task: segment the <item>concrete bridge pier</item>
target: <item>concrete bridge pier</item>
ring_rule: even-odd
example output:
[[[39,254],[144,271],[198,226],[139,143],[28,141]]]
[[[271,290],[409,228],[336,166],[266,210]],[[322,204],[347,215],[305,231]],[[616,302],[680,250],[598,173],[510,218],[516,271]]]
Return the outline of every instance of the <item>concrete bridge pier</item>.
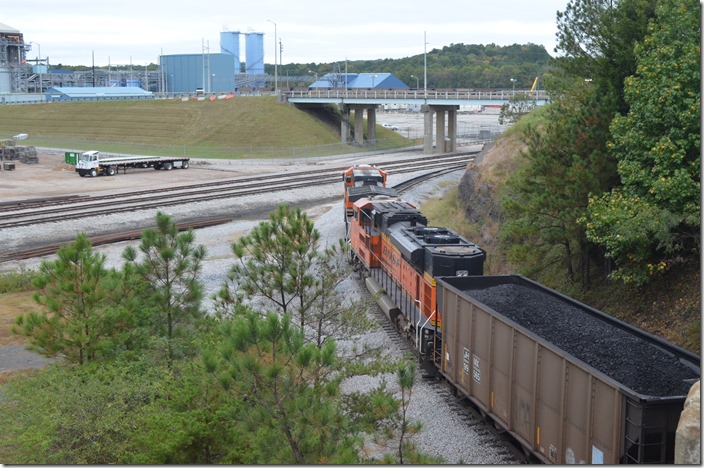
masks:
[[[364,112],[366,109],[367,115],[367,143],[376,144],[376,109],[379,105],[359,104],[343,104],[340,109],[341,113],[341,141],[344,143],[351,143],[351,121],[350,114],[354,110],[354,143],[360,146],[364,145]]]
[[[425,154],[433,153],[433,126],[434,114],[436,115],[435,130],[436,135],[435,140],[435,153],[454,152],[457,148],[457,112],[460,106],[454,105],[421,105],[421,112],[424,112],[424,142],[423,146]],[[447,135],[446,132],[446,111],[447,113]],[[449,141],[446,146],[446,137]]]
[[[350,105],[346,104],[340,105],[341,119],[341,142],[347,144],[351,142],[351,133],[350,110]]]

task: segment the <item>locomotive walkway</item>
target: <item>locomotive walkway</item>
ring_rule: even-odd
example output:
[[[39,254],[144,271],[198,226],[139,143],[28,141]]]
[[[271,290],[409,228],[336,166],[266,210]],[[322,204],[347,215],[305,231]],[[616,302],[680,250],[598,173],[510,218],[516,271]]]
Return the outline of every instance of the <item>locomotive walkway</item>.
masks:
[[[432,153],[448,153],[457,151],[457,115],[460,105],[502,105],[509,102],[514,96],[525,95],[537,105],[542,105],[547,101],[548,97],[544,90],[533,91],[495,90],[490,91],[472,90],[368,89],[310,89],[312,90],[283,92],[279,97],[282,101],[291,103],[300,108],[326,106],[334,103],[339,107],[342,115],[341,126],[341,142],[346,143],[353,143],[360,146],[364,144],[364,134],[367,134],[367,142],[373,144],[376,140],[376,108],[380,105],[418,105],[424,114],[424,137],[423,152],[427,154]],[[367,127],[365,132],[363,121],[365,110],[367,114]],[[350,114],[354,110],[354,124],[351,125]],[[354,141],[352,141],[353,128],[363,130],[354,132]],[[435,132],[432,130],[435,122]]]

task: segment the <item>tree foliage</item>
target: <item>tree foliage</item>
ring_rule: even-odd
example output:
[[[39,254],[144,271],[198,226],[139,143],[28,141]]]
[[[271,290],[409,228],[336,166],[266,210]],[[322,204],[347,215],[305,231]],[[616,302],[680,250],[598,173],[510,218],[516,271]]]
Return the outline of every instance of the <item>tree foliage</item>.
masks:
[[[198,276],[206,251],[202,245],[194,245],[195,235],[191,229],[181,234],[169,215],[159,212],[156,216],[157,229],[147,229],[142,233],[139,251],[143,254],[140,261],[136,250],[130,246],[123,253],[123,258],[127,261],[124,270],[139,277],[142,286],[143,304],[149,316],[148,320],[156,335],[165,338],[168,360],[173,361],[175,354],[174,344],[182,333],[187,331],[189,322],[201,313],[202,285]]]
[[[122,298],[117,294],[116,274],[104,268],[105,256],[94,251],[87,236],[81,232],[74,242],[63,246],[58,250],[56,260],[42,262],[33,284],[39,289],[33,296],[38,305],[43,306],[42,310],[18,317],[14,329],[16,333],[29,337],[32,349],[46,356],[54,357],[60,355],[70,362],[82,364],[102,358],[110,354],[118,343],[121,335],[129,326],[132,319],[116,306]]]
[[[200,286],[196,278],[205,250],[195,245],[192,230],[180,235],[169,215],[157,214],[157,229],[144,230],[140,246],[141,261],[135,249],[125,249],[123,271],[105,270],[104,257],[93,252],[85,234],[61,250],[56,262],[46,262],[36,279],[44,294],[41,301],[50,310],[69,310],[84,321],[71,322],[71,314],[51,325],[53,335],[89,332],[96,342],[78,337],[76,343],[86,344],[79,353],[71,350],[73,340],[56,349],[67,355],[78,354],[89,357],[82,366],[59,363],[3,386],[0,409],[3,431],[0,435],[0,456],[15,463],[52,464],[357,463],[364,460],[363,441],[400,430],[400,455],[416,462],[430,461],[407,442],[417,426],[406,417],[414,369],[405,369],[400,381],[402,396],[399,401],[382,385],[370,392],[342,395],[339,384],[349,376],[366,370],[377,373],[396,369],[393,362],[376,363],[374,353],[338,358],[334,335],[362,333],[370,326],[364,310],[334,292],[347,275],[344,243],[312,254],[306,248],[290,250],[290,241],[308,222],[299,211],[291,215],[302,224],[270,245],[272,251],[287,251],[299,268],[287,268],[294,285],[305,275],[314,277],[305,294],[292,294],[294,304],[304,304],[314,339],[306,340],[300,326],[292,326],[291,314],[253,312],[240,302],[236,315],[215,317],[199,313]],[[317,231],[306,228],[299,246],[318,239]],[[188,339],[181,348],[174,343],[187,332]],[[168,351],[167,359],[159,358],[164,340]],[[305,255],[311,262],[301,262],[297,255]],[[47,350],[57,340],[47,340]],[[157,350],[157,360],[147,351]]]
[[[535,78],[548,71],[550,56],[543,46],[530,43],[504,46],[493,44],[464,44],[460,43],[429,50],[426,55],[420,54],[399,59],[380,59],[318,64],[314,63],[302,64],[286,64],[284,73],[279,67],[279,77],[285,73],[292,76],[308,76],[311,70],[320,76],[337,71],[345,73],[346,68],[349,73],[366,73],[385,72],[393,74],[412,88],[418,87],[423,88],[425,75],[427,70],[427,85],[428,89],[449,88],[502,88],[509,89],[513,87],[512,79],[516,80],[516,87],[529,90]],[[273,65],[266,65],[264,70],[273,75]]]
[[[228,281],[223,286],[217,297],[222,307],[234,306],[240,303],[242,294],[252,298],[264,299],[267,305],[272,305],[282,313],[297,313],[299,326],[303,329],[306,325],[306,313],[310,306],[310,293],[315,281],[311,269],[314,260],[318,253],[317,249],[320,236],[313,223],[299,208],[294,209],[286,205],[280,205],[270,216],[268,221],[263,221],[248,234],[231,245],[236,260],[228,275]]]
[[[553,72],[544,82],[553,99],[547,110],[547,123],[540,128],[527,126],[526,137],[528,148],[525,166],[508,181],[504,205],[508,217],[502,235],[509,257],[526,274],[549,270],[553,264],[566,266],[567,277],[574,280],[579,270],[583,289],[589,287],[592,260],[604,260],[608,272],[614,259],[622,266],[631,261],[652,272],[663,268],[663,263],[651,262],[646,265],[643,260],[653,253],[653,243],[669,253],[679,248],[665,233],[682,224],[657,205],[646,206],[643,192],[654,188],[643,179],[656,180],[671,194],[671,201],[676,204],[689,200],[690,214],[698,210],[697,184],[682,190],[688,180],[694,180],[693,171],[673,177],[657,169],[664,162],[633,155],[632,148],[653,147],[663,136],[680,138],[684,134],[692,135],[690,123],[681,120],[690,118],[699,101],[689,97],[682,100],[673,74],[683,73],[696,77],[698,89],[698,73],[683,72],[691,61],[689,53],[685,64],[667,60],[668,53],[658,59],[671,72],[660,75],[657,67],[645,65],[659,80],[653,79],[637,87],[630,76],[643,73],[644,49],[656,50],[666,44],[646,46],[653,40],[648,35],[648,26],[655,17],[656,0],[571,0],[564,11],[558,13],[557,51],[563,54],[553,62]],[[662,120],[656,118],[667,99],[680,100]],[[690,23],[674,26],[699,38],[699,28]],[[651,125],[651,121],[679,123],[680,133],[673,132],[675,125]],[[617,212],[611,210],[619,201],[631,205]],[[633,116],[626,130],[620,113]],[[640,187],[635,192],[619,187],[629,184]],[[689,157],[688,163],[698,165],[699,160]],[[655,166],[657,174],[645,174]],[[628,219],[634,220],[630,227],[623,223]],[[635,278],[630,271],[623,279]],[[613,190],[613,197],[601,196]],[[697,140],[686,152],[699,145]],[[634,160],[639,169],[634,171]]]
[[[617,269],[612,276],[641,285],[654,274],[663,271],[680,256],[698,255],[701,205],[700,140],[700,46],[699,3],[690,0],[683,2],[668,0],[659,2],[656,20],[644,41],[636,47],[637,73],[625,81],[625,95],[630,107],[630,113],[615,118],[611,127],[613,139],[610,149],[617,158],[622,187],[606,195],[593,197],[590,202],[589,217],[584,219],[590,240],[606,248],[606,255],[615,261]]]
[[[502,197],[502,206],[507,216],[501,232],[501,239],[506,248],[509,259],[525,274],[534,274],[554,264],[559,265],[563,275],[574,281],[586,279],[580,274],[588,256],[583,227],[576,220],[585,214],[589,193],[600,193],[614,186],[615,162],[608,155],[605,145],[608,134],[609,117],[601,114],[601,108],[594,94],[594,88],[583,81],[581,87],[575,87],[569,95],[565,95],[543,110],[545,114],[540,127],[528,125],[525,131],[527,150],[523,153],[524,161],[519,169],[510,176],[506,190]]]
[[[331,339],[321,347],[305,342],[301,333],[291,326],[290,315],[270,313],[265,317],[250,311],[246,316],[237,316],[223,324],[224,343],[218,356],[204,355],[205,367],[217,374],[223,387],[245,403],[238,417],[255,436],[251,442],[257,447],[256,458],[247,463],[286,464],[314,464],[355,463],[361,442],[349,418],[342,412],[340,402],[339,378],[331,377],[336,361],[336,345]]]
[[[0,453],[5,455],[2,461],[23,464],[48,464],[55,465],[88,464],[98,465],[117,464],[200,464],[219,462],[232,445],[237,445],[240,441],[221,429],[228,424],[223,419],[234,403],[226,399],[219,386],[201,367],[184,362],[177,363],[179,378],[174,378],[172,373],[148,359],[127,360],[119,359],[81,366],[53,365],[26,378],[13,381],[3,387],[4,401],[0,402],[0,414],[4,427],[0,434]]]
[[[635,72],[636,66],[634,46],[645,37],[650,19],[654,17],[654,11],[657,0],[571,0],[564,11],[557,11],[557,45],[555,51],[560,53],[561,57],[554,64],[568,76],[591,80],[599,93],[615,106],[614,111],[627,112],[627,106],[623,97],[623,80]],[[568,88],[572,86],[568,81]],[[554,92],[560,92],[559,88]]]

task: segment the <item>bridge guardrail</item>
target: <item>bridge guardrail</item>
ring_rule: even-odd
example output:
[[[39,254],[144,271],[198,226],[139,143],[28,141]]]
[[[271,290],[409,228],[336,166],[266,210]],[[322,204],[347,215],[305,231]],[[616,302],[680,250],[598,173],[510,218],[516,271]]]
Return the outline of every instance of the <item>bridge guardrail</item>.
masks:
[[[432,90],[399,89],[311,89],[305,90],[283,91],[283,95],[286,99],[299,98],[344,99],[410,99],[485,100],[497,100],[504,101],[509,100],[516,96],[524,95],[533,100],[548,100],[548,94],[543,90],[532,91],[528,90],[515,91],[511,90]]]

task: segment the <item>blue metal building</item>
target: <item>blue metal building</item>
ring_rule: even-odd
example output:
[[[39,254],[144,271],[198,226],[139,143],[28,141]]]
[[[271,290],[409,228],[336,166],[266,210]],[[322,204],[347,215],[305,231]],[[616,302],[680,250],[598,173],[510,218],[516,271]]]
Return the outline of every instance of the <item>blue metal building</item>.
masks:
[[[211,53],[207,54],[188,54],[166,55],[161,56],[161,71],[164,75],[165,87],[165,92],[184,92],[191,93],[201,90],[206,93],[215,92],[231,92],[235,90],[235,63],[231,54],[223,53]]]

